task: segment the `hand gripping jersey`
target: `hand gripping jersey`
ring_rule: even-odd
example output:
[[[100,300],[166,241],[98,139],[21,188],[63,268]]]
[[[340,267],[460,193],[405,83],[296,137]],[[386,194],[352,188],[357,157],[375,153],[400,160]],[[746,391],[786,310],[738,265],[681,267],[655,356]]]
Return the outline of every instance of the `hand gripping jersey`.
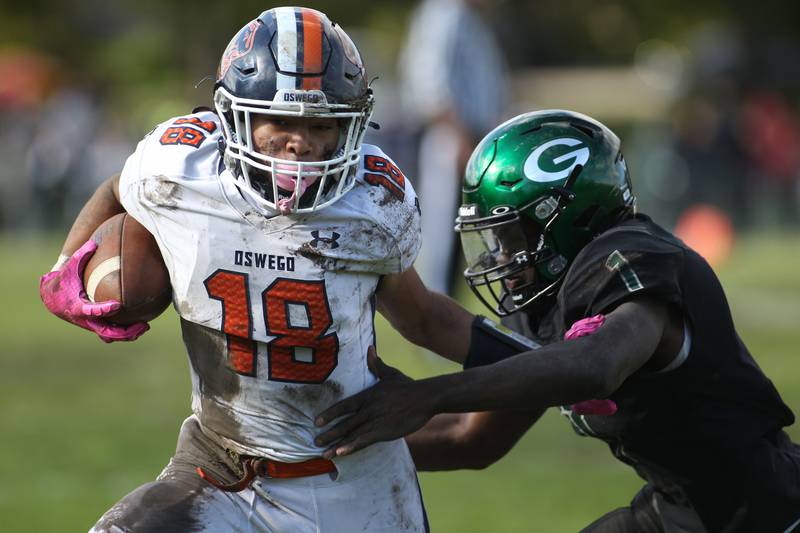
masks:
[[[321,450],[313,444],[315,415],[334,402],[372,385],[375,380],[366,365],[367,347],[374,343],[374,294],[381,275],[401,272],[411,267],[420,245],[418,203],[413,189],[393,162],[376,146],[364,145],[355,187],[333,205],[307,215],[282,216],[253,206],[240,194],[219,156],[220,126],[214,113],[200,113],[167,121],[142,140],[125,165],[119,184],[123,207],[154,235],[170,273],[175,307],[181,318],[182,332],[192,366],[193,409],[205,430],[224,446],[242,454],[263,456],[289,463],[319,456]]]
[[[638,215],[598,236],[579,253],[565,278],[554,307],[535,333],[520,312],[503,322],[524,334],[552,341],[563,338],[564,332],[577,320],[600,313],[607,313],[624,301],[642,295],[669,303],[681,310],[690,339],[686,358],[656,373],[636,372],[610,397],[619,407],[613,416],[579,415],[567,409],[565,413],[578,433],[606,440],[616,457],[634,467],[640,475],[674,502],[688,502],[698,513],[708,531],[781,531],[800,513],[800,448],[790,443],[782,428],[795,422],[793,414],[783,402],[770,380],[763,374],[736,333],[728,304],[716,275],[699,255],[645,216]]]

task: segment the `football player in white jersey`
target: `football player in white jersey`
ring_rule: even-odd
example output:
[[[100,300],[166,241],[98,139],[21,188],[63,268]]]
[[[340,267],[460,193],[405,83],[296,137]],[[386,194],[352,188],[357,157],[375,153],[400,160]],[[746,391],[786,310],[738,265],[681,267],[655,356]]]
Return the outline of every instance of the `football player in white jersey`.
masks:
[[[315,441],[314,415],[325,407],[372,385],[375,379],[367,367],[367,351],[375,343],[374,312],[379,310],[406,338],[455,361],[462,361],[470,348],[470,336],[454,338],[448,332],[469,328],[475,317],[444,296],[427,291],[411,266],[420,247],[419,205],[412,187],[389,157],[376,146],[361,145],[374,102],[359,53],[345,32],[318,10],[284,6],[266,11],[235,34],[221,58],[214,91],[214,109],[166,120],[142,140],[120,174],[104,183],[86,204],[69,233],[57,265],[41,279],[40,293],[48,309],[59,317],[97,333],[103,340],[133,340],[147,330],[147,324],[118,327],[105,318],[119,307],[118,302],[88,302],[81,281],[82,268],[96,247],[89,237],[103,221],[125,210],[153,234],[167,266],[192,370],[192,415],[183,423],[175,455],[157,479],[126,496],[98,521],[92,531],[425,531],[427,524],[413,464],[403,439],[379,444],[352,456],[326,461]]]

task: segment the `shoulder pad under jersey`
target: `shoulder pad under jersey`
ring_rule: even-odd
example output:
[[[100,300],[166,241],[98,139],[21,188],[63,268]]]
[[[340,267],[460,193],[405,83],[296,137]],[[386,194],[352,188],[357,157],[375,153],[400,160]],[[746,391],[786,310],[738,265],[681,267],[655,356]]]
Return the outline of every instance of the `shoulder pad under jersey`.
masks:
[[[219,155],[218,142],[221,136],[221,126],[214,112],[202,112],[184,116],[175,117],[158,125],[139,143],[135,152],[130,156],[125,165],[122,180],[133,180],[158,174],[186,179],[206,179],[210,177],[216,177],[219,170]]]
[[[348,245],[324,251],[328,259],[327,267],[374,272],[380,274],[398,273],[407,270],[413,264],[421,244],[419,203],[412,185],[393,161],[377,147],[372,145],[362,145],[362,154],[353,188],[334,204],[310,215],[308,220],[318,226],[342,233],[346,232]]]

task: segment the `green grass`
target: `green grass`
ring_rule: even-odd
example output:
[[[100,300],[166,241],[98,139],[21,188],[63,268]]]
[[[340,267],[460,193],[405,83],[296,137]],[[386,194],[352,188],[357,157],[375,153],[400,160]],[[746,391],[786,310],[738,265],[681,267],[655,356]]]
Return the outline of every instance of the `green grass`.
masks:
[[[114,502],[136,486],[153,479],[172,454],[179,424],[189,412],[190,387],[187,360],[179,337],[176,315],[170,311],[154,323],[152,331],[135,343],[106,345],[90,335],[47,314],[37,297],[37,277],[53,262],[60,244],[51,239],[20,240],[0,236],[0,254],[6,259],[0,285],[6,306],[0,307],[3,347],[0,359],[0,508],[4,532],[85,531]],[[485,471],[424,474],[420,477],[433,531],[574,532],[605,511],[627,503],[642,481],[612,458],[602,443],[576,437],[565,421],[551,411],[522,440],[509,456]],[[719,269],[742,337],[791,407],[800,407],[800,366],[796,363],[800,338],[800,235],[742,237],[729,262]],[[378,327],[380,355],[416,377],[456,370],[455,366],[433,360],[406,343],[382,321]],[[481,307],[463,292],[460,299],[477,311]],[[800,441],[798,427],[792,427],[789,434]]]

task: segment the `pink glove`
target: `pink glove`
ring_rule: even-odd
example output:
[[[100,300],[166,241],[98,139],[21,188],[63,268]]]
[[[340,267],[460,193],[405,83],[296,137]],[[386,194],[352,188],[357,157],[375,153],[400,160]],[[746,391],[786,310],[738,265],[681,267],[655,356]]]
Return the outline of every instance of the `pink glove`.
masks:
[[[579,415],[592,415],[609,416],[617,413],[617,406],[614,401],[606,399],[593,399],[574,404],[571,408],[573,412]],[[564,336],[564,340],[570,340],[592,334],[604,324],[605,318],[603,314],[599,314],[594,316],[582,319],[574,323]]]
[[[64,320],[95,333],[105,342],[135,340],[149,329],[149,325],[143,322],[126,326],[114,325],[102,319],[104,317],[114,313],[120,308],[121,302],[111,301],[94,303],[88,300],[83,284],[82,277],[86,264],[97,248],[97,244],[91,238],[69,258],[59,269],[43,275],[40,279],[40,297],[49,311]]]

